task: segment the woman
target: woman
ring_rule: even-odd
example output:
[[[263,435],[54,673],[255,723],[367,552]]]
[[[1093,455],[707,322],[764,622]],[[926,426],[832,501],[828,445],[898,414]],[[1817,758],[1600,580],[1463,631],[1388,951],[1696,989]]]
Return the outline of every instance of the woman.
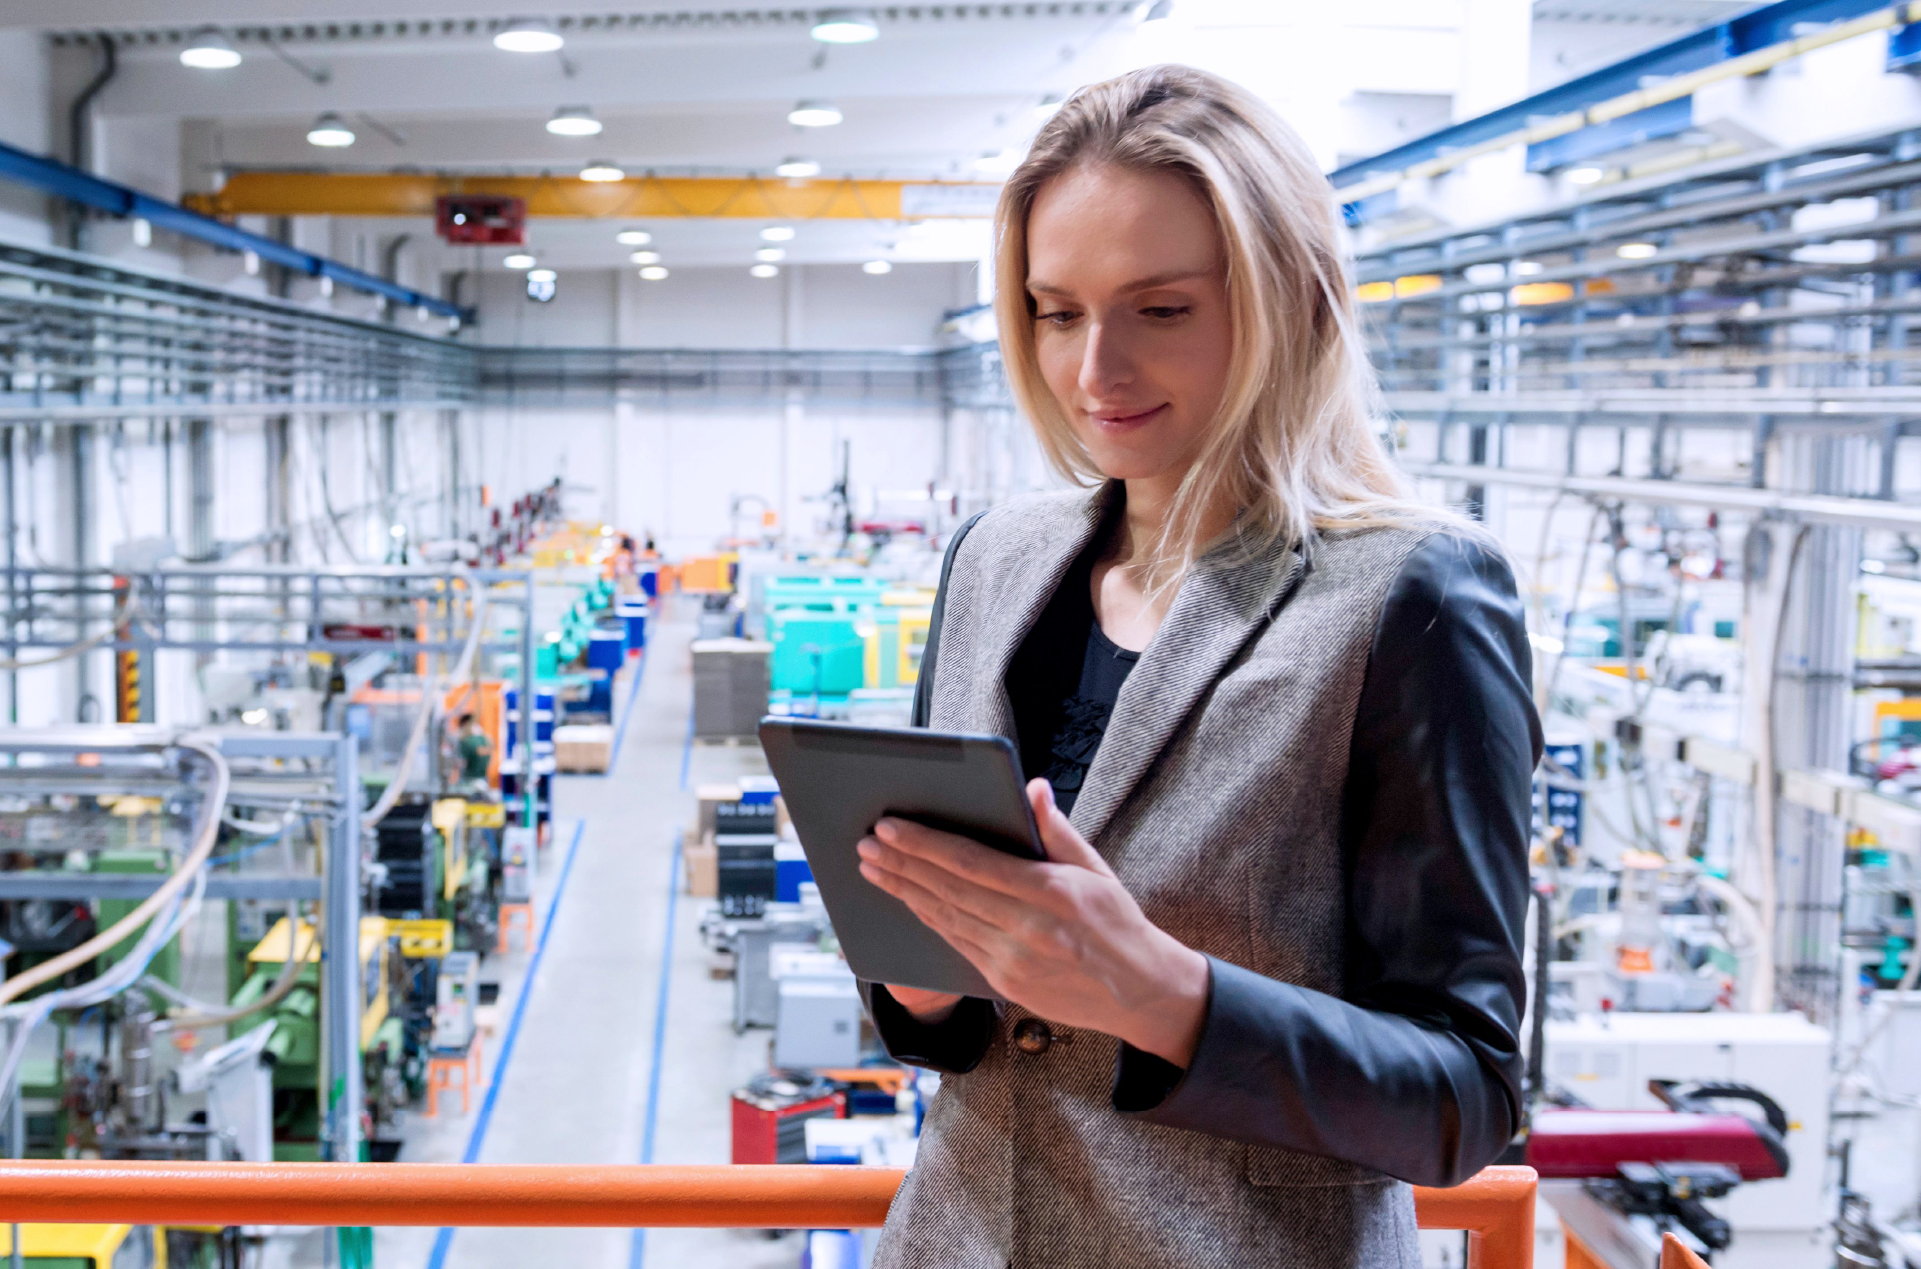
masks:
[[[886,820],[860,846],[866,878],[901,899],[978,967],[1004,1004],[873,985],[868,1000],[883,1041],[898,1059],[951,1072],[927,1119],[917,1163],[889,1215],[880,1264],[937,1267],[1172,1265],[1418,1265],[1409,1183],[1455,1184],[1498,1156],[1519,1127],[1521,966],[1531,771],[1539,751],[1520,604],[1501,556],[1465,523],[1410,503],[1371,427],[1369,377],[1342,264],[1333,196],[1298,138],[1232,84],[1186,68],[1159,66],[1079,92],[1043,129],[998,207],[998,319],[1009,375],[1051,461],[1092,491],[1017,500],[987,512],[949,550],[941,635],[922,672],[932,727],[1015,737],[1049,863],[1020,862],[958,837]]]

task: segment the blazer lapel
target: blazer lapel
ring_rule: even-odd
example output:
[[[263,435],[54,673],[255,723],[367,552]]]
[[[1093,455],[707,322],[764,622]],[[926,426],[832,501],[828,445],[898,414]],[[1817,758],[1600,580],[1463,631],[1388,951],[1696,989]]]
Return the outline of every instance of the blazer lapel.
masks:
[[[1232,546],[1217,548],[1197,562],[1181,586],[1160,629],[1127,678],[1070,818],[1084,837],[1093,842],[1143,778],[1195,706],[1239,652],[1291,594],[1305,569],[1301,550],[1275,545],[1248,556],[1236,554]]]
[[[985,698],[967,702],[955,701],[960,710],[946,716],[967,719],[966,727],[1017,739],[1017,725],[1005,680],[1014,656],[1057,590],[1065,573],[1091,540],[1114,505],[1116,487],[1112,481],[1089,493],[1071,531],[1035,536],[1019,559],[976,591],[981,618],[968,623],[972,634],[968,673],[943,672],[948,654],[945,632],[935,679],[937,701],[944,682],[958,690],[966,684],[978,685]]]

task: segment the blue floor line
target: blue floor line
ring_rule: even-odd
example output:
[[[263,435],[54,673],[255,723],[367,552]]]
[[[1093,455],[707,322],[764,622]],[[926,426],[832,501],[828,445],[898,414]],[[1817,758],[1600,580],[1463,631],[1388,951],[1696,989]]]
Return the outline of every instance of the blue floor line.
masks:
[[[694,737],[695,721],[690,710],[690,715],[679,775],[679,789],[684,792],[687,788]]]
[[[647,1165],[653,1163],[657,1129],[671,984],[672,957],[678,905],[677,901],[682,858],[683,834],[676,832],[668,876],[666,914],[652,1043],[650,1076],[643,1125],[640,1162]],[[637,1227],[634,1232],[628,1269],[644,1269],[646,1229]]]
[[[494,1070],[461,1161],[465,1165],[478,1161],[533,990],[535,980],[569,881],[585,826],[583,819],[577,820],[565,859],[524,976],[522,986],[496,1061]],[[444,1226],[438,1231],[427,1269],[443,1269],[455,1230]]]
[[[640,656],[629,695],[622,709],[607,770],[603,775],[610,776],[617,770],[619,757],[628,725],[635,704],[641,694],[646,658],[644,650]]]

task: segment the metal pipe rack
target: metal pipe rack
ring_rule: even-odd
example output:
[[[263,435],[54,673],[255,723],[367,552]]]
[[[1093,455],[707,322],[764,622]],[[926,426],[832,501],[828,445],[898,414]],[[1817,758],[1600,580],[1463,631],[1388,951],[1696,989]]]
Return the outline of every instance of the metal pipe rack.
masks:
[[[259,564],[251,567],[185,566],[135,571],[0,566],[0,647],[14,660],[25,650],[65,650],[96,639],[95,650],[134,654],[148,660],[142,677],[150,682],[153,651],[377,653],[438,656],[449,662],[462,651],[473,604],[480,599],[518,614],[518,627],[491,639],[483,632],[479,650],[515,661],[519,683],[532,684],[535,673],[535,578],[530,570],[373,566],[313,568]],[[533,737],[533,691],[521,692],[521,735]],[[533,783],[529,780],[522,796],[524,824],[535,823]]]

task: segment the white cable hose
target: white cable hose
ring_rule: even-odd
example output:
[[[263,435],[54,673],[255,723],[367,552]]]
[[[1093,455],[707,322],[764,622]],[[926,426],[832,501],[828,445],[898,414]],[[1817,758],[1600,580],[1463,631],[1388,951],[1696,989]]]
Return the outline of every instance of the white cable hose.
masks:
[[[423,679],[421,708],[409,737],[396,775],[378,800],[362,817],[362,828],[373,828],[390,812],[404,792],[407,779],[424,741],[433,712],[435,696],[446,685],[460,681],[468,676],[484,630],[489,601],[483,593],[475,601],[471,630],[459,660],[451,672],[439,679]]]
[[[37,966],[0,983],[0,1005],[5,1005],[38,985],[58,978],[73,968],[120,944],[186,887],[202,869],[212,854],[231,783],[231,769],[219,751],[207,742],[188,737],[177,743],[207,760],[212,769],[212,778],[204,792],[200,823],[191,850],[167,880],[121,920],[88,941]]]
[[[309,959],[295,956],[292,944],[296,941],[300,922],[297,912],[290,924],[290,942],[289,953],[281,971],[267,991],[247,1005],[236,1007],[199,1000],[163,981],[148,976],[141,978],[140,985],[172,1001],[191,1012],[173,1014],[155,1023],[155,1032],[205,1029],[229,1024],[274,1006],[291,993]],[[318,946],[319,936],[316,929],[311,946]]]
[[[4,1104],[10,1096],[33,1031],[58,1009],[81,1008],[100,1002],[132,988],[167,942],[175,938],[197,909],[205,888],[207,871],[204,866],[194,874],[196,884],[193,898],[184,902],[178,894],[172,897],[163,914],[150,923],[128,955],[98,978],[69,989],[49,993],[34,1000],[0,1009],[0,1017],[18,1020],[4,1062],[0,1067],[0,1104]]]
[[[1742,1012],[1769,1012],[1773,1006],[1771,998],[1762,996],[1758,990],[1764,983],[1758,971],[1759,963],[1773,954],[1765,940],[1766,932],[1759,911],[1751,901],[1729,882],[1711,875],[1699,874],[1693,880],[1699,890],[1712,897],[1726,909],[1730,917],[1744,929],[1749,947],[1746,955],[1742,959],[1751,963],[1743,972],[1741,986]]]

